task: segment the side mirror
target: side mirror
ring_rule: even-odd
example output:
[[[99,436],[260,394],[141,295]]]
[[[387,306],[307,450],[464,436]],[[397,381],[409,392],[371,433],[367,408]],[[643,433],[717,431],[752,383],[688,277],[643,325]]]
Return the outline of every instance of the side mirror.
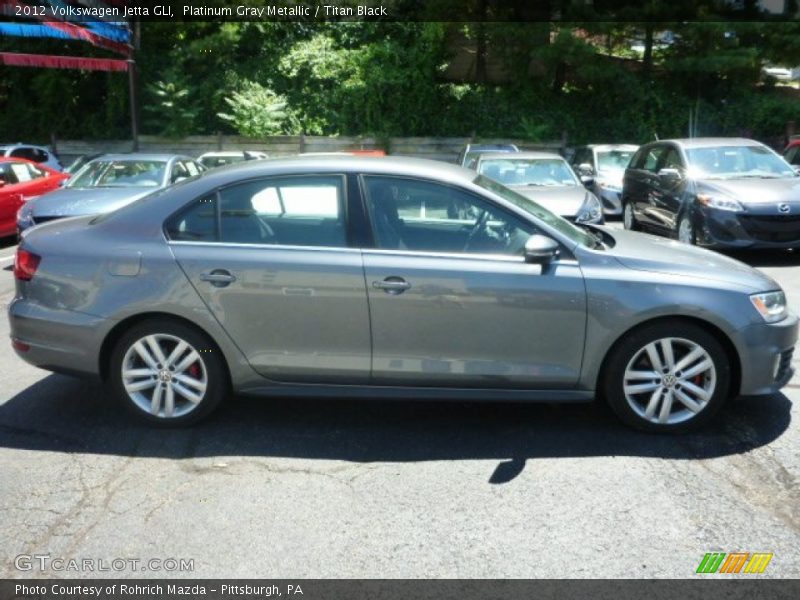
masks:
[[[592,175],[588,175],[582,174],[580,178],[581,183],[586,187],[590,187],[594,184],[595,180],[593,176]]]
[[[586,176],[590,177],[594,176],[594,170],[591,164],[587,163],[582,163],[576,168],[581,177]]]
[[[670,183],[674,183],[679,181],[683,178],[679,170],[674,168],[663,168],[658,172],[658,176],[663,180]]]
[[[794,165],[794,170],[799,176],[800,174],[800,165],[796,165],[795,167]]]
[[[559,252],[559,244],[554,240],[548,237],[534,233],[525,243],[524,252],[525,262],[532,264],[546,264],[555,258]]]
[[[0,188],[1,188],[6,185],[6,182],[4,180],[0,179]]]

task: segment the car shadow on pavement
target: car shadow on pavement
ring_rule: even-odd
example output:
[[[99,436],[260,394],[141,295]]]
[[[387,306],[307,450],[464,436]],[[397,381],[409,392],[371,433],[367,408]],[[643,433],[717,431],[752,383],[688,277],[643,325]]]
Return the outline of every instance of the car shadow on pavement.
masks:
[[[526,461],[542,458],[610,456],[633,456],[685,460],[712,458],[742,453],[772,442],[789,427],[791,402],[782,393],[760,398],[740,398],[727,404],[713,424],[697,433],[673,436],[640,433],[621,425],[603,403],[571,404],[532,404],[310,399],[231,398],[207,420],[189,429],[155,429],[137,423],[105,398],[101,385],[59,375],[49,375],[0,406],[0,447],[24,450],[183,459],[220,456],[247,456],[337,460],[360,462],[404,462],[473,459],[501,460],[489,483],[506,483],[524,471]]]
[[[758,250],[725,250],[721,252],[727,256],[745,263],[755,268],[766,267],[794,267],[800,265],[800,251],[792,249],[780,250],[770,250],[760,249]]]

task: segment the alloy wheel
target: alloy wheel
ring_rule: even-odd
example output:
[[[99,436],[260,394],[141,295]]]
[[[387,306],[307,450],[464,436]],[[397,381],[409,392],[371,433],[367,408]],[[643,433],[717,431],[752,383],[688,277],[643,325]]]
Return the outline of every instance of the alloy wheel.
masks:
[[[121,368],[122,384],[127,395],[139,409],[155,417],[166,419],[182,417],[194,411],[204,399],[208,385],[208,372],[204,361],[199,351],[188,342],[175,335],[154,333],[140,338],[128,348],[123,358]]]
[[[655,424],[673,424],[682,423],[692,419],[705,408],[714,395],[717,383],[717,376],[714,362],[708,351],[695,342],[681,338],[668,337],[652,341],[635,353],[624,371],[623,392],[629,407],[642,419]]]

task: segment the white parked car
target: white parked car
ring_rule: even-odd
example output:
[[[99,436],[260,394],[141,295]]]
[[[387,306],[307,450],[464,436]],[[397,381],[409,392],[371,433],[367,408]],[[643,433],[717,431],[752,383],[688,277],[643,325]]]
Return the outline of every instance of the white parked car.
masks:
[[[209,169],[231,164],[252,160],[256,160],[269,158],[268,154],[257,151],[215,151],[205,153],[198,157],[198,161],[205,167]]]
[[[0,156],[5,157],[21,158],[29,160],[59,171],[64,170],[57,156],[47,148],[27,144],[17,143],[15,144],[0,144]]]

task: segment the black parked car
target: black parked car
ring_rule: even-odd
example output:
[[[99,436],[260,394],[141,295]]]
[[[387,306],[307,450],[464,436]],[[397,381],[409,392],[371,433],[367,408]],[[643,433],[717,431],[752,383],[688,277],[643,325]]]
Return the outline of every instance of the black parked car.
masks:
[[[697,138],[691,139],[658,141],[641,147],[625,172],[622,197],[624,226],[628,229],[644,228],[660,234],[675,237],[686,243],[714,247],[800,247],[800,176],[782,157],[761,143],[746,139],[720,138]]]

